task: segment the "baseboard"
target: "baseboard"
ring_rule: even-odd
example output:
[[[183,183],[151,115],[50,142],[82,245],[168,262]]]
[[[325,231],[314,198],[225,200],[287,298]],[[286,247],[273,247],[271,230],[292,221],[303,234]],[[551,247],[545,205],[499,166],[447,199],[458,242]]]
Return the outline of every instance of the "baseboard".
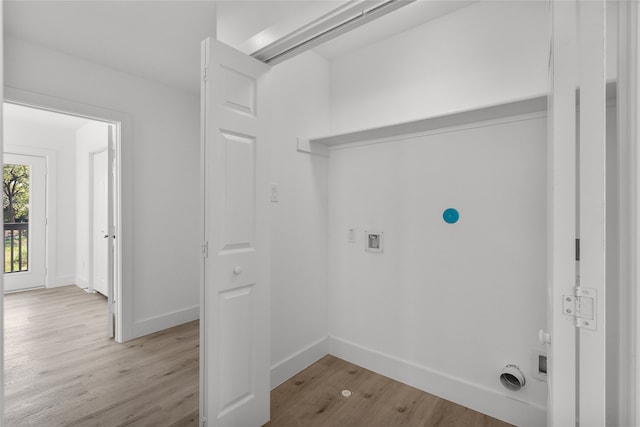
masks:
[[[156,332],[176,326],[195,320],[199,319],[200,310],[199,306],[195,306],[176,311],[162,315],[134,321],[133,328],[133,335],[130,339],[136,338]]]
[[[85,289],[89,287],[88,281],[80,277],[76,276],[73,283],[77,286],[83,289]]]
[[[70,276],[65,276],[57,277],[53,279],[50,279],[47,284],[47,288],[53,288],[77,284],[76,277],[74,276],[68,275]]]
[[[515,425],[532,426],[546,426],[546,408],[527,402],[463,380],[396,357],[373,350],[334,336],[329,336],[329,354],[333,355],[370,370],[485,414]]]
[[[317,340],[290,356],[271,367],[271,389],[273,389],[317,361],[321,358],[328,354],[328,336]]]

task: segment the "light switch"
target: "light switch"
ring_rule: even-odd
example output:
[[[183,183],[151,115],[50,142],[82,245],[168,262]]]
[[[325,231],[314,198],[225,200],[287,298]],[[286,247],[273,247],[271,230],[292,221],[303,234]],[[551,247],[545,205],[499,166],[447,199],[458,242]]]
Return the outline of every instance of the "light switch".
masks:
[[[355,243],[355,228],[349,226],[347,234],[348,242],[349,243]]]
[[[278,203],[279,201],[279,185],[276,183],[271,183],[271,197],[270,199],[272,203]]]

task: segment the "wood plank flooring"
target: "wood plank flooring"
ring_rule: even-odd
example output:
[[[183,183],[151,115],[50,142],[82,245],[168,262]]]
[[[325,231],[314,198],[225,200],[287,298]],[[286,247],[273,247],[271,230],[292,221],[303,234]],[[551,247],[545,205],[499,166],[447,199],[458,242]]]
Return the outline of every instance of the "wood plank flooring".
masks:
[[[329,355],[325,357],[273,390],[271,394],[271,421],[263,427],[315,427],[338,426],[369,427],[416,426],[433,427],[506,427],[511,425],[424,392]],[[342,395],[342,390],[348,390],[352,393],[349,398]]]
[[[5,408],[4,421],[6,426],[184,426],[197,426],[198,410],[198,357],[199,333],[198,322],[193,322],[122,344],[106,338],[106,299],[98,294],[87,294],[75,285],[60,288],[36,290],[5,295]]]
[[[161,427],[198,426],[198,359],[199,322],[193,322],[122,344],[106,338],[106,299],[98,294],[88,294],[75,286],[58,288],[36,290],[5,295],[5,404],[4,425],[49,427],[64,426],[146,426]],[[508,425],[497,420],[392,380],[332,356],[327,356],[271,391],[271,421],[264,427],[367,427],[426,426],[503,427]],[[348,399],[340,393],[345,389],[351,390],[352,394]]]

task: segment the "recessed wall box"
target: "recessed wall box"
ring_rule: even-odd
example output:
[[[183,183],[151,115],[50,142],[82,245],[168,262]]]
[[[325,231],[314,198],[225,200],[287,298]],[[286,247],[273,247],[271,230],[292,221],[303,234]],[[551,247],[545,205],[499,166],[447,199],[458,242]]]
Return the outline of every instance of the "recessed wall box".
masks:
[[[368,252],[379,253],[383,253],[384,245],[384,233],[379,231],[373,231],[365,230],[365,250]]]
[[[535,348],[531,350],[532,360],[532,373],[533,377],[540,381],[547,382],[547,352],[541,349]]]

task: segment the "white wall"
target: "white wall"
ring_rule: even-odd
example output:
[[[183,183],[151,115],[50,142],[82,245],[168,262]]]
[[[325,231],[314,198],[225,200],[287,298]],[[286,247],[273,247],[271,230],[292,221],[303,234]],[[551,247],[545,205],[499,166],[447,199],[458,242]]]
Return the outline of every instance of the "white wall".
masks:
[[[531,350],[537,346],[537,330],[545,324],[546,242],[546,119],[541,118],[473,128],[331,151],[329,178],[329,327],[331,352],[461,404],[520,425],[537,425],[545,420],[546,385],[531,378]],[[498,382],[498,373],[509,362],[520,366],[528,378],[527,387],[516,393],[508,393]],[[364,233],[366,229],[384,232],[384,254],[364,252]],[[453,206],[461,215],[457,224],[444,223],[442,213]],[[356,229],[356,243],[347,243],[347,229]]]
[[[75,205],[76,201],[75,190],[76,177],[75,170],[75,132],[71,129],[14,119],[4,121],[4,142],[5,152],[42,156],[47,157],[48,177],[48,233],[47,249],[48,257],[47,287],[75,284],[75,275],[76,233],[75,224],[76,218]]]
[[[199,100],[197,96],[19,40],[5,38],[5,85],[11,87],[128,114],[131,124],[129,158],[123,158],[122,190],[130,194],[130,206],[123,206],[123,225],[132,235],[123,237],[123,242],[132,242],[123,248],[123,268],[127,287],[131,290],[129,305],[123,315],[132,317],[132,328],[124,333],[125,340],[197,318],[199,301],[199,239],[197,223],[199,215]],[[42,73],[44,63],[50,72]]]
[[[76,245],[77,249],[76,262],[76,284],[84,288],[88,287],[91,278],[89,277],[90,257],[91,252],[90,247],[91,238],[90,225],[90,188],[91,184],[90,175],[90,154],[107,149],[108,141],[108,125],[103,122],[92,121],[76,131],[76,141],[75,145],[76,159],[76,223]]]
[[[297,152],[295,139],[327,132],[329,120],[329,63],[311,51],[273,68],[270,76],[273,90],[272,113],[272,149],[271,182],[279,184],[280,202],[271,204],[272,278],[272,316],[272,387],[276,386],[314,361],[327,353],[327,188],[328,158]]]
[[[543,1],[496,1],[484,0],[395,36],[335,59],[331,63],[331,108],[332,134],[397,123],[508,102],[546,94],[549,39],[548,4]],[[615,3],[611,2],[608,9],[608,52],[615,52],[616,36]],[[615,74],[615,55],[610,55],[607,69],[610,80]]]
[[[544,246],[538,238],[546,233],[542,222],[547,212],[534,205],[527,213],[514,206],[524,221],[532,221],[539,235],[525,236],[523,228],[511,233],[533,243],[525,246],[480,223],[473,233],[497,232],[478,239],[495,244],[497,238],[517,249],[507,254],[474,248],[476,241],[459,234],[456,248],[435,228],[439,224],[430,204],[416,195],[423,192],[445,205],[446,193],[455,198],[463,193],[478,207],[487,193],[470,191],[447,173],[448,169],[459,171],[461,177],[473,173],[489,152],[498,161],[511,154],[490,147],[478,153],[475,145],[460,153],[455,146],[436,154],[407,140],[401,143],[330,152],[329,189],[329,318],[330,352],[500,418],[525,425],[543,424],[546,393],[540,383],[530,382],[526,389],[510,398],[496,381],[498,365],[513,359],[530,373],[530,350],[538,345],[535,336],[544,323]],[[474,5],[331,61],[331,134],[382,126],[543,95],[547,93],[548,29],[546,2],[481,1]],[[365,226],[380,228],[387,233],[387,253],[378,256],[364,253],[362,235]],[[544,206],[544,158],[539,152],[522,159],[522,165],[538,167],[543,173],[538,181],[522,183]],[[616,4],[608,3],[608,79],[615,79]],[[544,127],[510,134],[510,148],[535,135],[543,146],[546,139]],[[615,327],[610,330],[611,371],[615,371],[617,338]],[[478,184],[490,179],[506,165],[499,164],[478,176]],[[510,295],[524,311],[516,321],[511,307],[503,303]],[[356,226],[358,240],[355,245],[346,244],[346,227]],[[455,289],[435,287],[438,280],[455,282]],[[442,256],[455,250],[464,258],[464,262]],[[507,265],[495,266],[501,253]],[[432,175],[425,169],[440,170],[442,176]],[[509,194],[515,201],[526,192]],[[507,222],[512,220],[513,209],[509,208]],[[607,404],[616,407],[614,394]],[[431,192],[435,185],[447,190]],[[611,272],[610,280],[614,285],[616,272]],[[497,340],[499,332],[510,339]],[[615,376],[608,387],[615,389]],[[501,196],[492,192],[490,201]],[[478,160],[469,165],[470,156]],[[494,273],[485,269],[493,265]],[[443,265],[432,262],[439,258]]]

